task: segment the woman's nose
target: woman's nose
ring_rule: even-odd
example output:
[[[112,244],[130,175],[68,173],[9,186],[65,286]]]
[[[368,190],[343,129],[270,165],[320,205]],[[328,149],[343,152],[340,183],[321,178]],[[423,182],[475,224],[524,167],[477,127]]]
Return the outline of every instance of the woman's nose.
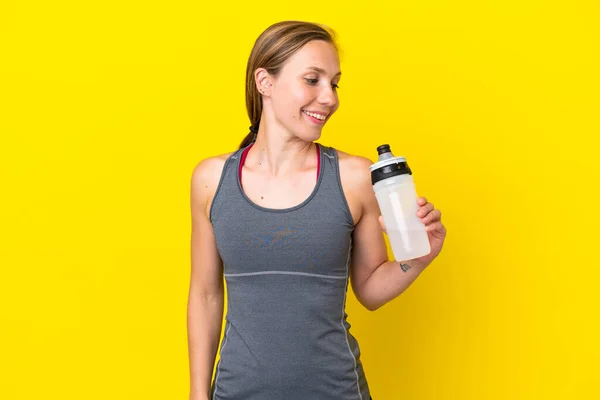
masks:
[[[319,103],[330,106],[336,105],[335,104],[337,100],[336,95],[332,87],[327,86],[322,90],[321,91],[319,98]]]

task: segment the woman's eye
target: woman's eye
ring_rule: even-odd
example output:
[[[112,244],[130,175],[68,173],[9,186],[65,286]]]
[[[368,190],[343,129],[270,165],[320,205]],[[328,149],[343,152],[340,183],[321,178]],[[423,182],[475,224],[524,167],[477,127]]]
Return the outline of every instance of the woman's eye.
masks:
[[[305,78],[305,79],[309,85],[313,85],[313,86],[318,84],[319,80],[318,79],[310,78]],[[339,89],[339,86],[336,84],[331,84],[332,89],[335,90]]]

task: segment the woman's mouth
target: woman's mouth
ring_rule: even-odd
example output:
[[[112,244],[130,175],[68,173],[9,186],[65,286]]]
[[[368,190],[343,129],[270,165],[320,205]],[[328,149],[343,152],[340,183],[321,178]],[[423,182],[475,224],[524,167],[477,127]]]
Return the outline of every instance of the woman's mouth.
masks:
[[[306,111],[307,110],[302,110],[303,113],[313,122],[320,125],[324,124],[326,119],[327,119],[327,115],[325,114],[318,113]]]

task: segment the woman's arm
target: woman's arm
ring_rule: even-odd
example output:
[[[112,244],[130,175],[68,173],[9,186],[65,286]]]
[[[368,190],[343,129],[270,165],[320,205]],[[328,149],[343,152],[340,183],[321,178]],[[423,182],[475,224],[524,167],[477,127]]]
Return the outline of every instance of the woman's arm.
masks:
[[[187,311],[188,344],[190,373],[190,400],[207,400],[210,396],[211,381],[221,332],[223,314],[224,294],[222,268],[222,263],[217,250],[212,227],[208,217],[209,205],[214,193],[222,168],[223,162],[217,158],[211,158],[198,163],[192,174],[190,199],[192,224],[191,241],[191,273]]]
[[[347,164],[351,170],[345,175],[354,181],[349,184],[349,195],[357,201],[359,212],[359,219],[355,226],[353,234],[353,247],[351,273],[351,281],[354,293],[361,304],[371,311],[375,310],[404,292],[418,277],[440,252],[446,233],[445,228],[440,220],[441,214],[438,210],[434,210],[433,205],[422,197],[418,199],[419,211],[418,215],[425,224],[432,250],[429,255],[415,259],[400,262],[388,260],[386,247],[382,229],[385,229],[380,218],[380,210],[371,184],[369,166],[373,163],[365,158],[354,156],[352,162]]]

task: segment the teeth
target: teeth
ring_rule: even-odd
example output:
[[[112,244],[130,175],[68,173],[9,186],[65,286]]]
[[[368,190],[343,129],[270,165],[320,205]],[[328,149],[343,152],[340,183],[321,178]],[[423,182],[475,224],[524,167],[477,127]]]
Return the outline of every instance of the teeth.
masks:
[[[326,118],[326,116],[318,114],[313,113],[306,111],[303,110],[303,112],[307,115],[311,116],[320,120],[325,120]]]

